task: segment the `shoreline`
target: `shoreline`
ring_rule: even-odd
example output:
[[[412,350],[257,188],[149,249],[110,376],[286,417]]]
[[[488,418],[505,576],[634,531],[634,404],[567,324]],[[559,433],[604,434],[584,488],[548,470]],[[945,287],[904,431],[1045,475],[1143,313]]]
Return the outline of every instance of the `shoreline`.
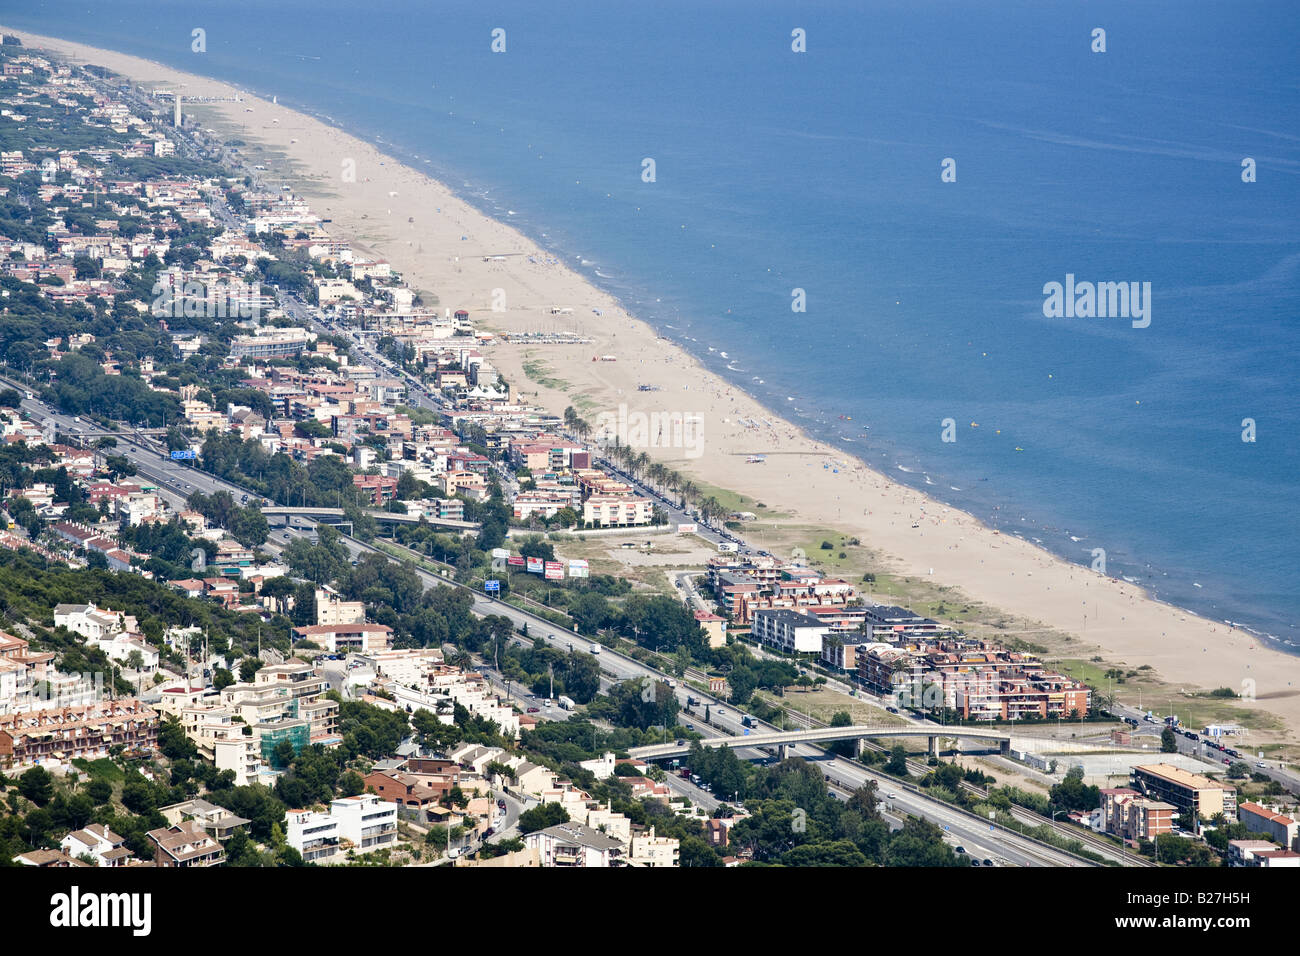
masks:
[[[239,91],[244,103],[186,103],[186,112],[200,110],[285,155],[297,173],[290,177],[331,231],[387,258],[414,288],[438,293],[441,307],[469,309],[476,325],[516,331],[553,328],[550,306],[573,307],[564,323],[593,339],[591,346],[491,345],[485,350],[515,390],[558,413],[569,403],[589,420],[624,403],[633,411],[670,410],[681,404],[704,417],[709,453],[695,459],[679,447],[654,456],[665,464],[718,488],[738,491],[819,535],[831,529],[857,538],[886,558],[880,570],[956,587],[971,600],[1069,635],[1133,668],[1149,664],[1166,683],[1238,689],[1255,680],[1256,707],[1284,721],[1289,739],[1300,720],[1300,660],[1252,636],[1153,597],[1138,585],[1106,578],[1014,533],[997,531],[973,516],[875,470],[840,446],[814,438],[635,316],[616,298],[564,263],[533,264],[528,257],[555,256],[507,223],[493,219],[445,185],[320,117],[272,104],[231,85],[123,54],[11,29],[27,45],[102,65],[136,81],[178,83],[194,95],[220,96]],[[338,159],[356,157],[357,182],[345,185],[337,176]],[[510,305],[505,315],[493,313],[489,302],[497,289],[508,290]],[[745,466],[745,451],[772,455],[767,464]],[[633,386],[644,380],[663,384],[660,392],[640,393]],[[511,254],[504,264],[477,261],[488,252]],[[773,423],[753,429],[737,424],[756,417]],[[592,355],[617,354],[618,362],[591,362]]]

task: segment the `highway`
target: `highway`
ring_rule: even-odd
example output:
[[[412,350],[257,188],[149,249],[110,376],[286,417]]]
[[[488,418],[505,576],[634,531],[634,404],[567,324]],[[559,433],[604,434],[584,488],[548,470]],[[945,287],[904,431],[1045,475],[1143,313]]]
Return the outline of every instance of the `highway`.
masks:
[[[818,746],[803,744],[789,747],[790,754],[819,762],[828,777],[855,788],[868,780],[876,780],[880,793],[898,793],[886,801],[899,811],[932,820],[964,845],[973,847],[995,842],[998,857],[1015,866],[1090,866],[1096,864],[1017,834],[991,826],[964,812],[924,796],[853,761],[830,757]],[[136,438],[128,429],[120,433],[114,453],[123,455],[134,463],[142,476],[156,483],[173,502],[181,502],[196,489],[208,495],[226,489],[238,500],[251,492],[165,456],[165,448],[149,438]],[[540,637],[558,649],[567,651],[570,644],[584,652],[591,640],[510,605],[473,591],[475,614],[506,616],[519,631],[527,623],[529,637]],[[683,706],[688,695],[699,699],[698,708],[711,707],[712,727],[731,735],[744,735],[740,716],[731,705],[697,689],[678,686],[674,692]],[[605,647],[599,655],[601,670],[613,680],[648,678],[678,683],[671,677]],[[60,430],[75,437],[77,428],[91,427],[54,411],[37,399],[24,400],[22,409],[36,422],[53,422]],[[426,586],[463,586],[419,567],[413,568]],[[353,556],[368,552],[384,554],[381,550],[344,535],[343,542]],[[755,731],[777,731],[775,727],[754,719]],[[290,536],[310,533],[300,528],[289,528]]]

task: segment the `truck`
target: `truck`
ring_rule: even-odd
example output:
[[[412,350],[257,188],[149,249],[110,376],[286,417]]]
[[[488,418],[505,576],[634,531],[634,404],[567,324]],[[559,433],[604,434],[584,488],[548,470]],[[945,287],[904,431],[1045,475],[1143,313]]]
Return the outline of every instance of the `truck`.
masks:
[[[747,715],[742,718],[742,726],[752,728],[754,725],[752,717]]]
[[[570,711],[575,710],[576,704],[572,699],[567,696],[561,695],[558,699],[558,703],[561,708]]]
[[[589,649],[591,654],[596,655],[601,654],[601,645],[596,642],[592,642]]]

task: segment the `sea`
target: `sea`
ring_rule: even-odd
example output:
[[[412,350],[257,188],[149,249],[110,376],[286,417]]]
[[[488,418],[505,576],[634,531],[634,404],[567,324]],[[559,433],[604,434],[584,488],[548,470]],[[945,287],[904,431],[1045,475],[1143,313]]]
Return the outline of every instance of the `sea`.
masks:
[[[658,0],[654,3],[383,0],[223,0],[219,2],[5,0],[0,23],[141,56],[226,81],[329,121],[445,182],[480,209],[519,228],[770,409],[895,479],[1076,562],[1147,587],[1156,598],[1247,629],[1286,650],[1299,651],[1300,401],[1296,391],[1300,338],[1300,7],[1293,2],[1212,3],[1184,0],[808,2]],[[1141,314],[1046,314],[1051,284],[1120,283],[1141,295]]]

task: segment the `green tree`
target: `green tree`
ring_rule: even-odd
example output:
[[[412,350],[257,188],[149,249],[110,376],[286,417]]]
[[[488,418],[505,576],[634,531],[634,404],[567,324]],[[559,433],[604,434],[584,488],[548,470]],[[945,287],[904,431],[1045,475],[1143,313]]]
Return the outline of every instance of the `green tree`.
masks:
[[[1176,753],[1178,749],[1176,736],[1171,727],[1165,727],[1161,734],[1161,750],[1165,753]]]
[[[18,791],[25,798],[40,807],[44,807],[51,799],[54,793],[52,777],[45,768],[37,766],[26,771],[18,779]]]
[[[570,818],[568,812],[559,803],[545,803],[524,812],[519,817],[518,826],[521,833],[526,834],[567,822]]]
[[[907,757],[905,748],[900,744],[896,744],[891,750],[889,758],[885,764],[883,769],[888,773],[900,776],[908,776]]]

